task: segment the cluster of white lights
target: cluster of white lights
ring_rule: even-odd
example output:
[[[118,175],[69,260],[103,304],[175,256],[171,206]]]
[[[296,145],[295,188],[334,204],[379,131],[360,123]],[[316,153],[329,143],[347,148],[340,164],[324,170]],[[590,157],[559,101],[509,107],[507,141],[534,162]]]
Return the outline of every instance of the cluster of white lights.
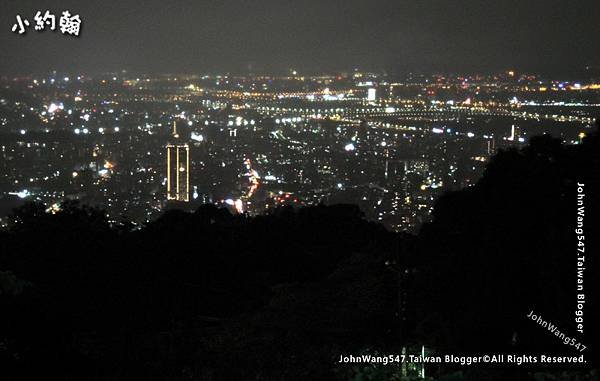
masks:
[[[293,117],[291,118],[285,118],[279,119],[278,117],[275,121],[276,124],[285,123],[295,122],[299,122],[303,120],[302,117]]]
[[[64,106],[62,102],[58,103],[51,103],[48,107],[48,113],[53,113],[59,110],[63,110],[64,108]]]
[[[253,120],[248,121],[240,117],[237,117],[235,121],[232,120],[228,121],[228,126],[233,126],[234,124],[237,126],[242,126],[242,125],[246,126],[250,124],[251,125],[255,125],[255,121]],[[207,120],[205,123],[207,125],[209,124]]]
[[[232,200],[234,199],[226,199],[224,202],[228,205],[233,206],[236,210],[239,213],[243,213],[243,201],[240,199]]]
[[[202,142],[204,141],[204,139],[203,135],[193,132],[191,134],[191,139],[195,141]]]

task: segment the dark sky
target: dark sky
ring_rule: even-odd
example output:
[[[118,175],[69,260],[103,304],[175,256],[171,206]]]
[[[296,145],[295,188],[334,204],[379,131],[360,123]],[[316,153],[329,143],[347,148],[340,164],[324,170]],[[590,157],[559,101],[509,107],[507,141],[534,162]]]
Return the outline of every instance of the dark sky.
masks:
[[[230,0],[161,1],[155,0],[51,1],[1,0],[0,74],[45,72],[52,69],[63,71],[105,72],[124,69],[153,72],[244,72],[251,66],[253,72],[281,72],[292,67],[304,72],[348,70],[355,67],[368,70],[404,71],[481,72],[514,68],[518,70],[567,73],[600,63],[600,0],[564,0],[560,1],[514,0],[409,0],[323,0],[307,1],[269,0],[252,1]],[[37,32],[33,29],[33,14],[48,9],[59,16],[63,9],[80,14],[83,24],[81,37],[75,38],[49,31]],[[26,35],[20,35],[10,32],[18,14],[28,18],[32,24]]]

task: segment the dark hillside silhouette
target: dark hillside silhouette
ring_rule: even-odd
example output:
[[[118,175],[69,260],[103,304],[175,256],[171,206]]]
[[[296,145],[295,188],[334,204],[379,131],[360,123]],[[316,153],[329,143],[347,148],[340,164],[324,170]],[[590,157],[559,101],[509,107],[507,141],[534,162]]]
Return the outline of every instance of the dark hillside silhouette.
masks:
[[[482,178],[474,187],[446,194],[437,202],[431,223],[425,225],[420,232],[416,258],[420,272],[415,282],[413,298],[418,313],[416,317],[417,336],[440,350],[506,350],[522,352],[537,352],[578,353],[525,317],[532,310],[558,325],[562,331],[583,340],[590,347],[597,335],[597,308],[592,299],[598,287],[597,264],[593,251],[597,246],[597,236],[600,175],[600,147],[595,133],[578,146],[565,146],[557,139],[547,136],[534,137],[526,149],[501,151],[489,164]],[[576,191],[578,182],[585,183],[586,218],[585,222],[587,246],[585,284],[587,298],[585,335],[576,335],[575,315],[576,293],[576,233],[577,204]],[[585,353],[590,362],[592,347]]]
[[[111,228],[102,211],[66,202],[57,214],[46,213],[44,205],[28,204],[14,211],[10,231],[0,232],[0,355],[2,379],[145,380],[258,380],[343,379],[366,377],[365,369],[335,364],[340,354],[399,353],[403,346],[414,348],[424,344],[434,352],[461,351],[573,352],[525,317],[533,309],[574,334],[575,238],[576,182],[586,182],[586,233],[590,250],[597,247],[596,236],[600,156],[597,135],[586,138],[583,145],[567,147],[549,136],[534,138],[526,149],[502,151],[490,162],[482,179],[473,187],[444,195],[436,205],[432,221],[416,236],[387,232],[381,225],[366,221],[357,206],[341,205],[278,209],[269,215],[253,217],[230,214],[227,210],[204,204],[194,214],[172,209],[145,227],[133,230],[128,224]],[[596,335],[597,308],[592,298],[597,286],[597,262],[590,255],[586,275],[587,304],[585,341],[590,347]],[[374,379],[390,379],[400,371],[391,366]]]

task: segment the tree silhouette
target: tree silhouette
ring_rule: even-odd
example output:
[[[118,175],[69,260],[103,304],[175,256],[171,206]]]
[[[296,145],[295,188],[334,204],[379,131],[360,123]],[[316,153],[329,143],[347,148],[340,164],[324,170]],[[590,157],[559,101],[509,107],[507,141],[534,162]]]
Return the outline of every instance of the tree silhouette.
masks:
[[[42,204],[26,204],[10,215],[11,229],[0,233],[0,359],[4,379],[34,379],[50,375],[66,379],[93,380],[274,379],[281,380],[397,377],[399,368],[377,370],[366,367],[345,367],[335,363],[341,354],[399,353],[403,347],[414,348],[424,344],[433,351],[538,351],[564,353],[566,347],[525,317],[533,309],[566,332],[575,332],[573,324],[575,191],[577,182],[586,182],[586,222],[589,251],[596,246],[599,163],[598,135],[592,134],[579,146],[563,146],[559,140],[546,136],[534,138],[526,149],[501,151],[490,162],[481,180],[475,186],[443,195],[436,204],[431,222],[425,225],[417,236],[393,233],[366,219],[358,207],[350,205],[316,206],[297,209],[284,207],[262,216],[235,215],[212,205],[202,205],[193,213],[172,209],[144,227],[110,226],[103,211],[65,201],[54,214]],[[529,372],[485,372],[475,369],[447,376],[462,379],[531,379]],[[586,308],[586,344],[590,346],[596,336],[597,307],[589,290]],[[597,288],[593,255],[586,273],[586,290]],[[454,370],[442,367],[436,371],[441,375]]]
[[[574,319],[576,274],[576,244],[575,235],[577,182],[586,183],[588,242],[591,248],[596,243],[592,228],[597,225],[599,151],[597,134],[593,134],[580,146],[565,146],[557,139],[547,136],[534,137],[525,149],[501,151],[490,162],[481,180],[473,187],[445,194],[436,203],[432,222],[423,227],[418,237],[419,242],[417,252],[419,275],[415,282],[414,302],[418,310],[417,319],[418,336],[433,347],[452,351],[513,350],[579,354],[525,317],[531,311],[558,325],[561,330],[573,337],[577,333]],[[588,324],[585,336],[578,335],[589,347],[597,336],[595,328]],[[598,285],[590,264],[586,278],[588,294]],[[586,306],[587,319],[596,319],[597,306],[591,303]]]

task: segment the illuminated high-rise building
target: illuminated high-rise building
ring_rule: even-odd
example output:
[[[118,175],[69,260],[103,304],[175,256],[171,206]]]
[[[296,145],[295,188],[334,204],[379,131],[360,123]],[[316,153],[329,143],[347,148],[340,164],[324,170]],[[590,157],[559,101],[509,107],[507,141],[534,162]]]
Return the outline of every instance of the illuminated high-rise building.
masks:
[[[367,101],[375,101],[376,99],[376,89],[374,88],[369,88],[367,91]]]
[[[167,153],[167,200],[184,202],[188,202],[190,193],[189,184],[189,145],[181,141],[179,134],[177,132],[176,122],[173,122],[172,140],[166,145]]]
[[[523,141],[521,135],[522,135],[521,130],[518,126],[515,126],[514,123],[511,127],[511,134],[507,139],[507,140],[512,141],[517,141],[521,142]]]

